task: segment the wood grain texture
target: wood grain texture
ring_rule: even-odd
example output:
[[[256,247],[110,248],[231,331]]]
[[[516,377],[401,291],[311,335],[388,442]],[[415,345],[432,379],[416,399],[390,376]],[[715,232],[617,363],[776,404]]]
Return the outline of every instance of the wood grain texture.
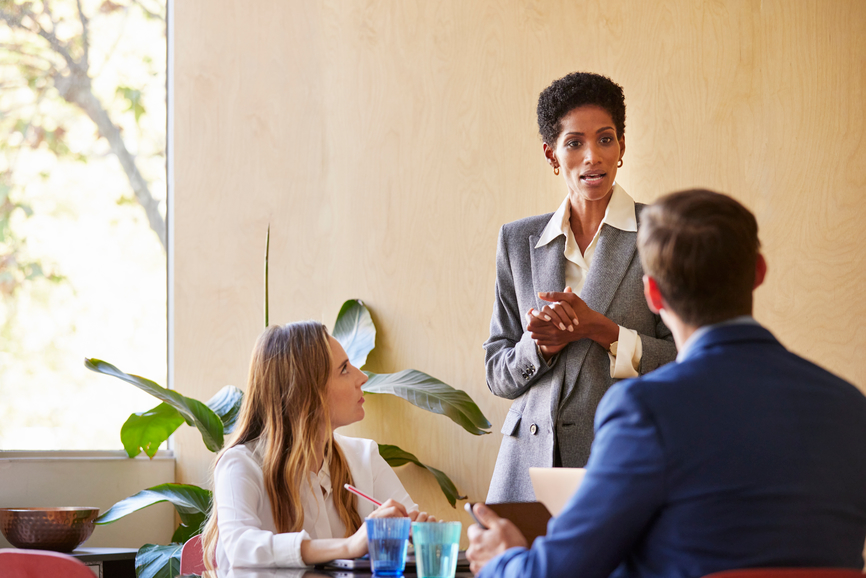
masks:
[[[470,393],[498,430],[509,404],[487,393],[482,351],[492,309],[495,247],[498,228],[507,221],[554,210],[566,191],[543,160],[534,117],[536,95],[552,80],[576,69],[603,72],[625,87],[628,107],[625,163],[617,179],[637,200],[648,202],[671,190],[704,185],[733,195],[757,213],[770,273],[757,295],[756,314],[791,349],[866,387],[866,257],[863,252],[866,178],[866,4],[862,0],[604,1],[491,0],[424,2],[408,0],[241,2],[237,0],[188,0],[175,6],[175,343],[174,386],[184,394],[206,399],[226,383],[244,386],[249,353],[262,325],[262,256],[266,227],[271,224],[271,322],[314,318],[331,325],[343,300],[362,297],[371,309],[380,332],[368,369],[384,372],[416,367]],[[484,499],[499,443],[499,433],[478,438],[399,400],[379,396],[367,403],[367,418],[347,431],[398,445],[448,473],[472,500]],[[415,500],[441,518],[469,520],[448,506],[427,474],[409,465],[399,471]],[[193,432],[178,434],[179,480],[206,484],[211,457]]]

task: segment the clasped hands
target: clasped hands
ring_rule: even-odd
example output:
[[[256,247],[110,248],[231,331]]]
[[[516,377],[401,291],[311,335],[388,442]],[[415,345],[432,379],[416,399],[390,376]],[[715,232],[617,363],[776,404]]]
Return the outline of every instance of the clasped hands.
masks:
[[[531,308],[526,314],[528,322],[527,330],[547,360],[562,350],[568,343],[585,338],[593,339],[607,349],[617,338],[618,326],[603,315],[591,309],[569,286],[562,292],[538,292],[539,299],[550,302],[541,311]]]

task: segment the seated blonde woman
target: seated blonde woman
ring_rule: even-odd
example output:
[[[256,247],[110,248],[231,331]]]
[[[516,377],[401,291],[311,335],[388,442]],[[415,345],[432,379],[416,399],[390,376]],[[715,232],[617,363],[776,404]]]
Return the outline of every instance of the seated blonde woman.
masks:
[[[205,561],[220,568],[239,567],[302,567],[338,558],[360,557],[368,551],[364,517],[409,517],[416,521],[434,520],[418,510],[372,440],[344,437],[333,430],[364,418],[362,387],[368,377],[352,365],[340,344],[317,322],[301,322],[267,328],[257,340],[251,359],[248,382],[237,427],[214,463],[214,507],[203,534]],[[358,498],[343,487],[346,482],[385,503],[378,508]]]

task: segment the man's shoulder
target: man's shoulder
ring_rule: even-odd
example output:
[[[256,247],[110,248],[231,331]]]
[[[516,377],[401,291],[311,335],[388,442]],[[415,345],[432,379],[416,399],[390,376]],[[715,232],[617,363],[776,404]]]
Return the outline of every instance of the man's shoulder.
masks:
[[[665,408],[671,404],[678,404],[691,389],[713,387],[717,380],[718,367],[710,367],[706,364],[695,360],[687,360],[668,363],[642,376],[623,380],[616,383],[608,390],[599,411],[614,412],[623,407],[639,407],[651,412],[665,412]]]
[[[785,349],[780,343],[770,336],[767,340],[733,344],[720,342],[685,359],[667,364],[643,376],[618,382],[610,390],[619,390],[618,396],[634,399],[642,405],[652,406],[662,413],[668,403],[680,403],[686,400],[713,400],[711,393],[724,391],[727,395],[746,397],[801,388],[818,393],[829,393],[830,388],[866,410],[866,396],[854,385],[813,362]]]
[[[638,395],[642,392],[649,390],[677,386],[687,381],[695,371],[700,372],[701,368],[700,364],[692,364],[675,361],[663,365],[649,373],[633,378],[622,380],[614,385],[630,395]]]

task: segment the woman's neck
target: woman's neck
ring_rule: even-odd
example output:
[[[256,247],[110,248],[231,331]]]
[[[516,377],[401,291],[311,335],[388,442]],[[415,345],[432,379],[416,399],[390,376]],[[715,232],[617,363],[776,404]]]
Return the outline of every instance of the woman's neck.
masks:
[[[583,255],[599,228],[604,218],[611,197],[609,193],[605,198],[597,201],[590,201],[575,195],[570,195],[570,213],[569,222],[576,242]]]

